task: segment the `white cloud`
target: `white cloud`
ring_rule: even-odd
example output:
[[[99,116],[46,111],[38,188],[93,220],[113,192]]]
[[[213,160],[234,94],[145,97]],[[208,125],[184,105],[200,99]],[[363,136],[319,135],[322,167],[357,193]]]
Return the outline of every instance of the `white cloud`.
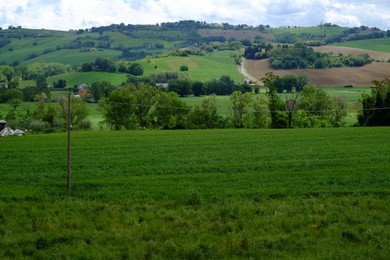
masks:
[[[190,19],[211,22],[227,22],[233,24],[249,24],[253,25],[268,24],[272,26],[291,25],[309,26],[318,24],[322,21],[335,23],[344,26],[358,26],[363,25],[374,26],[384,29],[390,29],[390,4],[388,0],[367,0],[363,2],[350,0],[251,0],[244,1],[236,0],[180,0],[56,0],[13,0],[13,1],[0,1],[0,26],[5,27],[9,25],[20,25],[27,28],[68,29],[88,28],[94,26],[109,25],[115,23],[136,24],[152,24],[170,21],[186,20]]]

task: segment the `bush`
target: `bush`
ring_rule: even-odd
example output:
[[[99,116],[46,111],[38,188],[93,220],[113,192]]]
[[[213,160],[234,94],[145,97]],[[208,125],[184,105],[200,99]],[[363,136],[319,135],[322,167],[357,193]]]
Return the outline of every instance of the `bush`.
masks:
[[[92,125],[91,121],[87,119],[82,119],[84,120],[81,120],[78,124],[77,128],[81,130],[91,130],[92,126]]]
[[[29,126],[29,129],[33,132],[41,133],[45,133],[49,132],[50,127],[49,123],[39,120],[32,120]]]
[[[188,71],[189,69],[187,65],[183,65],[180,67],[180,71]]]

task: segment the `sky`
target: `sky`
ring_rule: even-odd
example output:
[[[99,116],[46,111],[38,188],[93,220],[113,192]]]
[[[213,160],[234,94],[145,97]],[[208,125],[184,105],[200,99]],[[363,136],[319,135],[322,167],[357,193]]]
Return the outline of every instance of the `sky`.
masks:
[[[9,25],[35,29],[54,29],[58,30],[83,29],[114,24],[151,24],[189,20],[204,21],[210,23],[227,23],[235,25],[244,24],[256,26],[260,24],[276,27],[283,26],[315,26],[321,23],[330,23],[348,27],[362,26],[377,27],[384,30],[390,29],[390,0],[366,0],[362,1],[354,0],[248,0],[244,1],[234,0],[0,0],[0,27],[6,29]]]

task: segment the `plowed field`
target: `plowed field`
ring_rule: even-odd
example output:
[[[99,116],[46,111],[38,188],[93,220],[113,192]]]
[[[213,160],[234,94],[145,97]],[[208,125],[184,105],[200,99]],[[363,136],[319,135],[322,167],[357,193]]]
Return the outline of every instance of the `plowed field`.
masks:
[[[314,69],[275,70],[271,68],[268,60],[247,60],[247,70],[249,74],[256,78],[261,78],[268,72],[272,72],[277,75],[281,76],[290,75],[302,75],[307,76],[310,82],[318,86],[339,86],[352,85],[356,87],[364,87],[371,86],[373,80],[381,80],[386,78],[390,78],[390,63],[382,62],[373,62],[373,63],[362,67],[346,68]],[[378,52],[351,48],[328,46],[316,48],[317,51],[326,52],[333,52],[334,54],[343,53],[344,55],[366,53],[370,54],[375,60],[386,60],[390,59],[390,53]]]

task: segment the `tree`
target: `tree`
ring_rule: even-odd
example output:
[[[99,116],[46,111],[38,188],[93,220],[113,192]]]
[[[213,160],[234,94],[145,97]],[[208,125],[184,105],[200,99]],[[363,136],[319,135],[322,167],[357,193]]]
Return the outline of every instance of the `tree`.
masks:
[[[252,94],[247,92],[243,94],[239,91],[234,91],[230,97],[232,108],[232,122],[234,127],[238,128],[242,128],[244,126],[243,119],[244,121],[244,117],[248,112],[249,106],[252,100]]]
[[[180,66],[180,71],[188,71],[189,69],[187,65],[184,65]]]
[[[65,88],[66,86],[66,80],[62,79],[57,80],[59,81],[53,83],[54,88]]]
[[[332,112],[332,103],[330,98],[327,93],[323,90],[313,85],[306,85],[300,95],[299,99],[297,100],[298,112],[294,119],[294,124],[299,127],[324,127],[329,126]]]
[[[135,76],[139,76],[143,75],[144,71],[142,65],[138,63],[131,63],[129,67],[128,68],[128,73]]]
[[[135,102],[134,97],[131,93],[134,89],[133,87],[129,86],[123,88],[117,89],[111,92],[107,98],[100,100],[99,105],[103,110],[102,114],[104,119],[103,122],[110,127],[115,130],[130,129],[134,129],[139,127],[139,123],[134,113],[134,106]]]
[[[275,83],[275,87],[277,88],[279,93],[281,93],[285,91],[289,93],[293,92],[300,92],[303,88],[304,86],[308,84],[308,80],[307,77],[300,75],[286,75],[277,79]]]
[[[19,99],[20,101],[23,97],[23,92],[19,89],[6,89],[4,93],[0,95],[0,102],[5,103],[9,101],[15,99]]]
[[[268,101],[265,95],[261,94],[259,94],[252,103],[253,113],[253,118],[251,123],[251,127],[256,128],[268,128],[271,124],[271,118],[270,111],[268,107]]]
[[[113,62],[113,61],[107,58],[100,58],[100,57],[95,60],[94,65],[95,66],[97,70],[102,71],[109,71],[111,66],[112,66]]]
[[[271,117],[271,128],[283,128],[287,127],[288,123],[288,116],[286,112],[285,113],[286,108],[285,104],[281,99],[276,88],[275,83],[280,77],[270,72],[265,74],[265,76],[261,79],[264,85],[267,89],[268,101],[268,106],[270,111]]]
[[[160,92],[156,104],[156,109],[152,113],[152,118],[154,118],[153,123],[156,127],[164,129],[185,129],[187,125],[187,117],[189,109],[183,101],[179,99],[177,93],[173,92]]]
[[[331,118],[331,122],[332,126],[336,127],[340,127],[344,125],[343,119],[346,115],[347,117],[348,102],[347,98],[344,96],[334,96],[332,99],[332,105],[333,109]]]
[[[217,100],[215,94],[210,96],[203,99],[201,105],[195,105],[193,109],[190,112],[188,116],[189,122],[188,128],[202,129],[219,128],[224,128],[226,123],[223,117],[218,114],[217,107]]]
[[[35,81],[36,82],[36,86],[39,90],[43,90],[43,89],[47,88],[48,85],[46,77],[44,75],[41,75],[37,76],[37,77]]]
[[[17,107],[21,105],[23,101],[21,99],[15,98],[10,100],[7,102],[12,108],[13,106],[13,110],[15,111]]]
[[[87,119],[88,115],[88,108],[86,104],[82,99],[78,97],[72,96],[71,99],[71,121],[72,129],[89,129],[91,128],[91,124],[89,120]],[[67,97],[63,97],[59,100],[59,104],[61,109],[61,116],[64,121],[66,121],[68,117],[68,99]]]
[[[328,94],[323,90],[313,85],[306,85],[301,93],[300,97],[298,100],[298,107],[299,109],[316,116],[323,118],[327,118],[330,114],[332,106],[332,103]]]
[[[192,90],[192,93],[196,96],[200,96],[206,94],[206,88],[203,82],[199,81],[195,81],[197,82],[193,82],[191,86]]]
[[[138,120],[140,127],[145,127],[145,128],[149,126],[151,120],[150,117],[151,112],[153,109],[158,97],[159,93],[159,91],[155,88],[151,86],[143,84],[141,84],[138,89],[134,89],[131,94],[134,96],[135,105],[135,109],[134,112]]]
[[[15,72],[14,68],[10,66],[6,65],[2,65],[1,67],[0,65],[0,73],[4,75],[6,78],[8,82],[12,81],[13,77],[14,79]]]
[[[115,90],[115,87],[110,83],[106,81],[102,81],[100,82],[96,82],[92,83],[89,89],[93,97],[96,101],[100,100],[101,98],[108,97],[113,90]]]
[[[359,112],[358,117],[358,121],[361,126],[390,126],[390,79],[386,79],[381,81],[374,81],[374,87],[372,88],[371,95],[365,94],[364,93],[362,103],[363,105],[363,110]]]
[[[175,92],[181,96],[179,97],[184,97],[190,95],[191,93],[191,83],[189,79],[188,79],[182,78],[184,79],[171,80],[169,83],[169,91],[171,91]]]
[[[81,71],[84,72],[89,72],[93,71],[93,67],[92,63],[83,63],[81,66]]]

